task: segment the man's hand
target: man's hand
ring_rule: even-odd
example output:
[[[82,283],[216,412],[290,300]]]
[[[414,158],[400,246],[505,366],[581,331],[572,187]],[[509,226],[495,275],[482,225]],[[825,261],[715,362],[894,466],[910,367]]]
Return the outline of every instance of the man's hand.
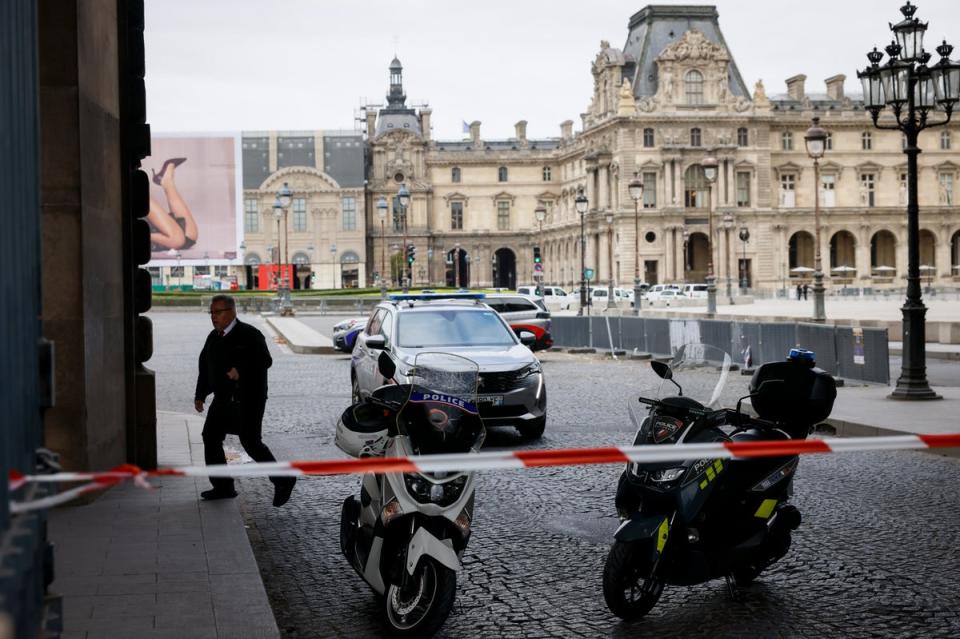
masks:
[[[195,408],[197,412],[203,412],[204,406],[204,401],[202,400],[195,400]]]
[[[226,374],[229,379],[233,381],[237,381],[239,378],[239,374],[236,368],[234,367],[229,370]]]

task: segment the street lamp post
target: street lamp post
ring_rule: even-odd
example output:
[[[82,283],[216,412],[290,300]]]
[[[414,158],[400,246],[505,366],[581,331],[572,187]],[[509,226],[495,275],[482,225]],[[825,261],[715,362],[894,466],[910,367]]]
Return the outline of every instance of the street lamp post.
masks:
[[[585,218],[588,210],[589,202],[584,193],[583,187],[579,187],[575,201],[575,207],[580,216],[580,242],[581,264],[580,308],[578,310],[578,316],[582,316],[589,301],[586,285],[585,248],[586,248],[585,237]]]
[[[491,280],[492,288],[497,288],[497,257],[495,253],[491,257],[491,268],[492,278]]]
[[[182,255],[180,250],[176,250],[175,254],[177,261],[178,283],[178,288],[182,293],[182,284],[183,268],[181,264],[181,259]]]
[[[542,234],[542,225],[546,215],[546,207],[541,203],[535,208],[535,216],[538,223],[538,228],[537,243],[541,242]],[[535,271],[534,275],[540,295],[542,301],[544,298],[544,278],[542,268],[542,263],[535,263],[534,267]],[[542,270],[536,271],[537,267]]]
[[[639,172],[634,172],[634,178],[628,183],[628,191],[635,204],[635,256],[634,283],[633,287],[634,291],[634,315],[640,315],[642,293],[642,282],[640,278],[639,232],[639,212],[640,202],[643,196],[643,183],[639,176]]]
[[[336,284],[337,278],[337,267],[336,258],[337,248],[336,244],[331,244],[330,247],[331,256],[332,272],[332,288],[335,289],[337,288]]]
[[[723,220],[723,225],[725,237],[725,259],[726,281],[726,293],[730,306],[735,304],[732,292],[732,275],[730,241],[730,233],[734,226],[734,218],[730,213],[724,215]]]
[[[707,282],[708,302],[707,313],[709,317],[715,316],[717,308],[716,301],[716,292],[713,255],[714,243],[713,210],[713,186],[717,177],[718,161],[714,156],[708,156],[701,162],[704,173],[709,185],[708,196],[708,263]]]
[[[689,247],[688,249],[689,239],[689,232],[685,225],[682,229],[683,251],[683,282],[687,284],[687,272],[690,268]]]
[[[608,210],[605,214],[605,219],[608,225],[609,232],[608,251],[608,267],[610,271],[608,285],[608,295],[607,310],[615,308],[614,289],[614,283],[613,246],[614,237],[613,226],[615,216],[613,212]]]
[[[743,226],[739,231],[739,237],[742,242],[742,254],[743,254],[740,272],[740,286],[742,294],[746,295],[749,284],[747,277],[746,246],[750,236],[750,232],[746,226]]]
[[[904,343],[901,374],[890,397],[896,399],[922,400],[941,398],[930,387],[926,376],[925,355],[925,307],[922,301],[919,267],[918,154],[918,134],[925,128],[945,125],[950,121],[953,108],[960,97],[960,63],[948,59],[954,48],[945,41],[935,49],[942,59],[931,67],[926,66],[931,55],[923,50],[923,37],[928,25],[913,17],[917,8],[908,1],[901,9],[905,19],[890,27],[897,39],[884,49],[889,57],[887,64],[879,66],[884,54],[875,48],[867,54],[870,66],[858,74],[863,86],[865,107],[870,110],[874,126],[880,129],[901,130],[907,143],[903,151],[908,157],[907,182],[908,203],[907,208],[908,255],[906,300],[902,308]],[[891,107],[896,124],[880,124],[877,119],[886,105]],[[938,107],[946,115],[942,120],[932,123],[928,118],[929,112]]]
[[[381,241],[381,257],[380,280],[380,287],[381,299],[385,299],[387,290],[386,281],[385,243],[384,230],[388,205],[385,197],[381,195],[377,202],[377,211],[381,229],[380,237]]]
[[[410,265],[407,258],[407,208],[410,202],[410,195],[406,186],[402,183],[399,188],[398,193],[398,198],[401,209],[402,243],[403,262],[401,279],[402,281],[402,290],[405,294],[409,292],[409,277],[408,277]]]
[[[456,289],[460,289],[460,274],[459,270],[460,256],[460,246],[459,242],[455,243],[453,259],[454,275],[454,284]]]
[[[279,223],[282,219],[283,229],[283,253],[281,258],[280,251],[280,237],[278,229],[278,259],[281,259],[280,269],[281,273],[278,290],[280,301],[280,315],[285,316],[294,316],[294,311],[291,298],[288,270],[289,248],[288,235],[287,212],[292,200],[292,191],[285,181],[277,193],[274,205],[274,211]]]
[[[812,125],[807,131],[804,138],[808,156],[813,160],[815,189],[814,208],[815,243],[814,284],[813,290],[814,299],[813,322],[826,322],[821,249],[821,235],[819,203],[820,174],[819,169],[819,160],[824,156],[828,132],[819,126],[819,117],[813,117]]]

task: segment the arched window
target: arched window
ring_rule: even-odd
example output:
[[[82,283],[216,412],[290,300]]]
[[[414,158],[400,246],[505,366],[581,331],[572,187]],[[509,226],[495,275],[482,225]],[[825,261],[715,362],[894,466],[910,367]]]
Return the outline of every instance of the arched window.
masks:
[[[292,259],[292,263],[299,266],[306,265],[310,264],[310,260],[309,255],[303,252],[298,252],[293,255]]]
[[[741,127],[737,129],[737,145],[740,147],[745,147],[749,146],[749,142],[748,129],[745,127]]]
[[[341,256],[340,261],[341,264],[350,264],[359,263],[360,259],[357,253],[353,251],[349,250],[344,252]]]
[[[830,258],[831,276],[837,278],[854,278],[856,274],[855,239],[853,234],[845,230],[841,230],[834,234],[830,240]]]
[[[697,163],[688,167],[684,174],[684,182],[685,204],[685,208],[706,208],[708,205],[709,186],[702,166]]]
[[[454,183],[461,183],[461,169],[458,167],[453,167],[451,170],[451,181]]]
[[[252,253],[247,253],[244,259],[244,263],[247,265],[254,266],[260,265],[262,261],[259,255],[251,252]]]
[[[508,171],[507,167],[498,167],[498,182],[508,182]]]
[[[790,277],[808,278],[814,271],[814,239],[812,235],[805,231],[798,231],[791,236],[789,240],[788,253]]]
[[[880,230],[872,236],[870,249],[871,257],[871,267],[872,275],[878,277],[894,277],[896,274],[896,240],[894,235],[890,231],[884,230]]]
[[[702,143],[701,129],[696,127],[690,129],[690,145],[694,147],[699,147]]]
[[[685,76],[685,85],[686,103],[692,105],[698,105],[704,103],[703,87],[704,81],[702,73],[696,70],[689,70]]]
[[[934,233],[926,228],[919,231],[919,268],[921,278],[926,277],[933,277],[936,273],[936,237]]]

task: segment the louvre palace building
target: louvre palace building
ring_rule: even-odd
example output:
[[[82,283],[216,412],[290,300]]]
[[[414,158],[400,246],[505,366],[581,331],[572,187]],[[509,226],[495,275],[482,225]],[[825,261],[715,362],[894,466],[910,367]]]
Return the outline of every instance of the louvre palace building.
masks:
[[[365,110],[366,158],[364,282],[371,286],[380,272],[396,284],[407,244],[417,247],[411,275],[413,286],[448,284],[511,287],[533,281],[533,247],[541,249],[545,282],[575,287],[580,279],[581,218],[573,202],[582,188],[589,203],[584,219],[584,263],[600,285],[632,286],[635,271],[645,283],[703,282],[707,272],[709,216],[713,207],[715,272],[721,293],[729,277],[735,288],[742,277],[753,290],[771,291],[810,281],[814,265],[814,199],[819,190],[822,259],[827,288],[903,288],[907,267],[906,163],[901,132],[875,129],[859,98],[845,95],[842,73],[813,84],[803,74],[787,78],[784,94],[745,83],[721,32],[714,6],[648,6],[631,16],[622,49],[603,41],[592,63],[593,93],[578,123],[560,122],[558,138],[530,139],[521,120],[510,139],[485,139],[480,122],[472,122],[468,140],[444,141],[431,137],[431,109],[407,106],[399,60],[392,61],[386,106]],[[960,216],[957,205],[959,128],[953,124],[920,133],[920,274],[936,286],[954,286],[960,279]],[[818,184],[803,139],[815,116],[829,133]],[[708,182],[701,162],[709,155],[719,161],[715,183]],[[627,190],[635,175],[645,186],[636,204]],[[408,207],[400,207],[401,185],[410,193]],[[851,71],[866,61],[852,60],[842,63]],[[535,213],[539,206],[546,211],[541,221]]]

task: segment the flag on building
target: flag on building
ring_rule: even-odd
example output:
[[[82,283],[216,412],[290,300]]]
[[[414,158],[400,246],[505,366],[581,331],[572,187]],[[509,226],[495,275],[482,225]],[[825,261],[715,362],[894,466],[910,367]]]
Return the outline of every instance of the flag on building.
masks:
[[[470,132],[470,128],[469,124],[465,121],[462,121],[462,132],[466,134]]]

